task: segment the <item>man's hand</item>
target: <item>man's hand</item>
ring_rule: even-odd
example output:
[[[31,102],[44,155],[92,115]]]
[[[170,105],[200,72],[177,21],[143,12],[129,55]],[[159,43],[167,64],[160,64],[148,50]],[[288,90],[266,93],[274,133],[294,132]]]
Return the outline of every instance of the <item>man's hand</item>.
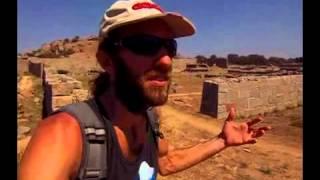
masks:
[[[252,120],[242,123],[238,123],[234,121],[236,113],[235,108],[231,106],[229,115],[226,120],[221,133],[220,136],[221,137],[225,140],[225,144],[227,147],[230,146],[236,146],[246,144],[253,144],[257,142],[257,139],[265,134],[265,131],[269,130],[272,128],[270,126],[266,126],[258,128],[253,128],[253,124],[254,125],[263,120],[262,117],[258,117]]]

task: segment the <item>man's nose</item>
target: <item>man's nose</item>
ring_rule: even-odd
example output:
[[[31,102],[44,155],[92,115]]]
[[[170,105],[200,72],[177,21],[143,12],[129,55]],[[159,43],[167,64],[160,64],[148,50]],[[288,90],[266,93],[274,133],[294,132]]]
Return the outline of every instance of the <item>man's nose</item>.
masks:
[[[156,67],[160,68],[163,71],[171,71],[172,69],[172,57],[170,57],[166,51],[162,51],[160,55],[157,59],[156,63]]]

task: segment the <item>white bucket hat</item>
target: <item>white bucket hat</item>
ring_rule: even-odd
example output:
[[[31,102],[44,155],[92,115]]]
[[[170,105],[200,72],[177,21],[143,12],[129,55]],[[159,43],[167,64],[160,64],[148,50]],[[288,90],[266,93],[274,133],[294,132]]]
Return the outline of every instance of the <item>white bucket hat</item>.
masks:
[[[177,13],[171,12],[164,12],[161,7],[150,0],[118,0],[107,9],[104,14],[100,24],[99,37],[100,42],[107,37],[109,32],[114,29],[121,27],[121,26],[135,23],[148,20],[157,18],[161,19],[168,24],[172,31],[175,37],[176,38],[185,36],[189,36],[195,33],[195,27],[190,20],[183,16]]]

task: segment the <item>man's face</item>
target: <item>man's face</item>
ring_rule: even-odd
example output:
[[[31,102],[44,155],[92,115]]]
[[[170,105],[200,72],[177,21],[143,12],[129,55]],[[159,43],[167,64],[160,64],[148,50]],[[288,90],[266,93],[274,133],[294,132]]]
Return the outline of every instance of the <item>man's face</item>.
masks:
[[[168,54],[168,50],[163,47],[156,53],[149,56],[138,54],[125,47],[121,47],[118,54],[117,58],[114,58],[116,90],[120,96],[128,96],[129,99],[135,101],[142,101],[148,105],[155,106],[162,105],[167,101],[169,88],[171,83],[172,61],[172,57]],[[172,34],[166,24],[161,21],[156,20],[137,24],[124,29],[124,31],[120,31],[120,37],[123,38],[139,34],[144,34],[162,38],[171,38]],[[140,102],[131,102],[135,104]],[[132,96],[136,97],[129,97]]]

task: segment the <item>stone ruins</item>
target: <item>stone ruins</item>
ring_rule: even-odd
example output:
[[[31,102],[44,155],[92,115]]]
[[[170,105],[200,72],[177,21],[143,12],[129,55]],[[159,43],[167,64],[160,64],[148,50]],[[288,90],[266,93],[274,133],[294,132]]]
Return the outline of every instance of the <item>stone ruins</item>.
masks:
[[[207,114],[219,119],[227,116],[227,106],[232,104],[237,107],[240,116],[246,117],[251,115],[255,115],[261,113],[269,112],[302,105],[302,75],[296,75],[274,76],[245,76],[234,78],[223,78],[217,77],[205,80],[203,84],[203,88],[200,112]],[[60,74],[50,68],[46,68],[40,63],[34,63],[29,60],[29,72],[41,78],[43,83],[44,94],[43,107],[43,115],[44,117],[59,108],[65,105],[81,101],[86,99],[90,96],[88,90],[83,89],[80,81],[76,80],[71,77],[64,74]],[[188,72],[201,71],[206,71],[207,67],[200,67],[192,64],[187,66]]]
[[[217,78],[213,80],[206,80],[203,85],[202,100],[200,110],[201,112],[212,116],[219,119],[222,118],[226,118],[228,114],[228,105],[235,105],[239,113],[238,116],[247,117],[251,115],[256,115],[261,113],[270,112],[277,110],[283,110],[286,108],[296,107],[302,104],[302,75],[288,75],[286,76],[275,76],[271,77],[265,76],[248,76],[244,77],[223,79],[221,78]]]

